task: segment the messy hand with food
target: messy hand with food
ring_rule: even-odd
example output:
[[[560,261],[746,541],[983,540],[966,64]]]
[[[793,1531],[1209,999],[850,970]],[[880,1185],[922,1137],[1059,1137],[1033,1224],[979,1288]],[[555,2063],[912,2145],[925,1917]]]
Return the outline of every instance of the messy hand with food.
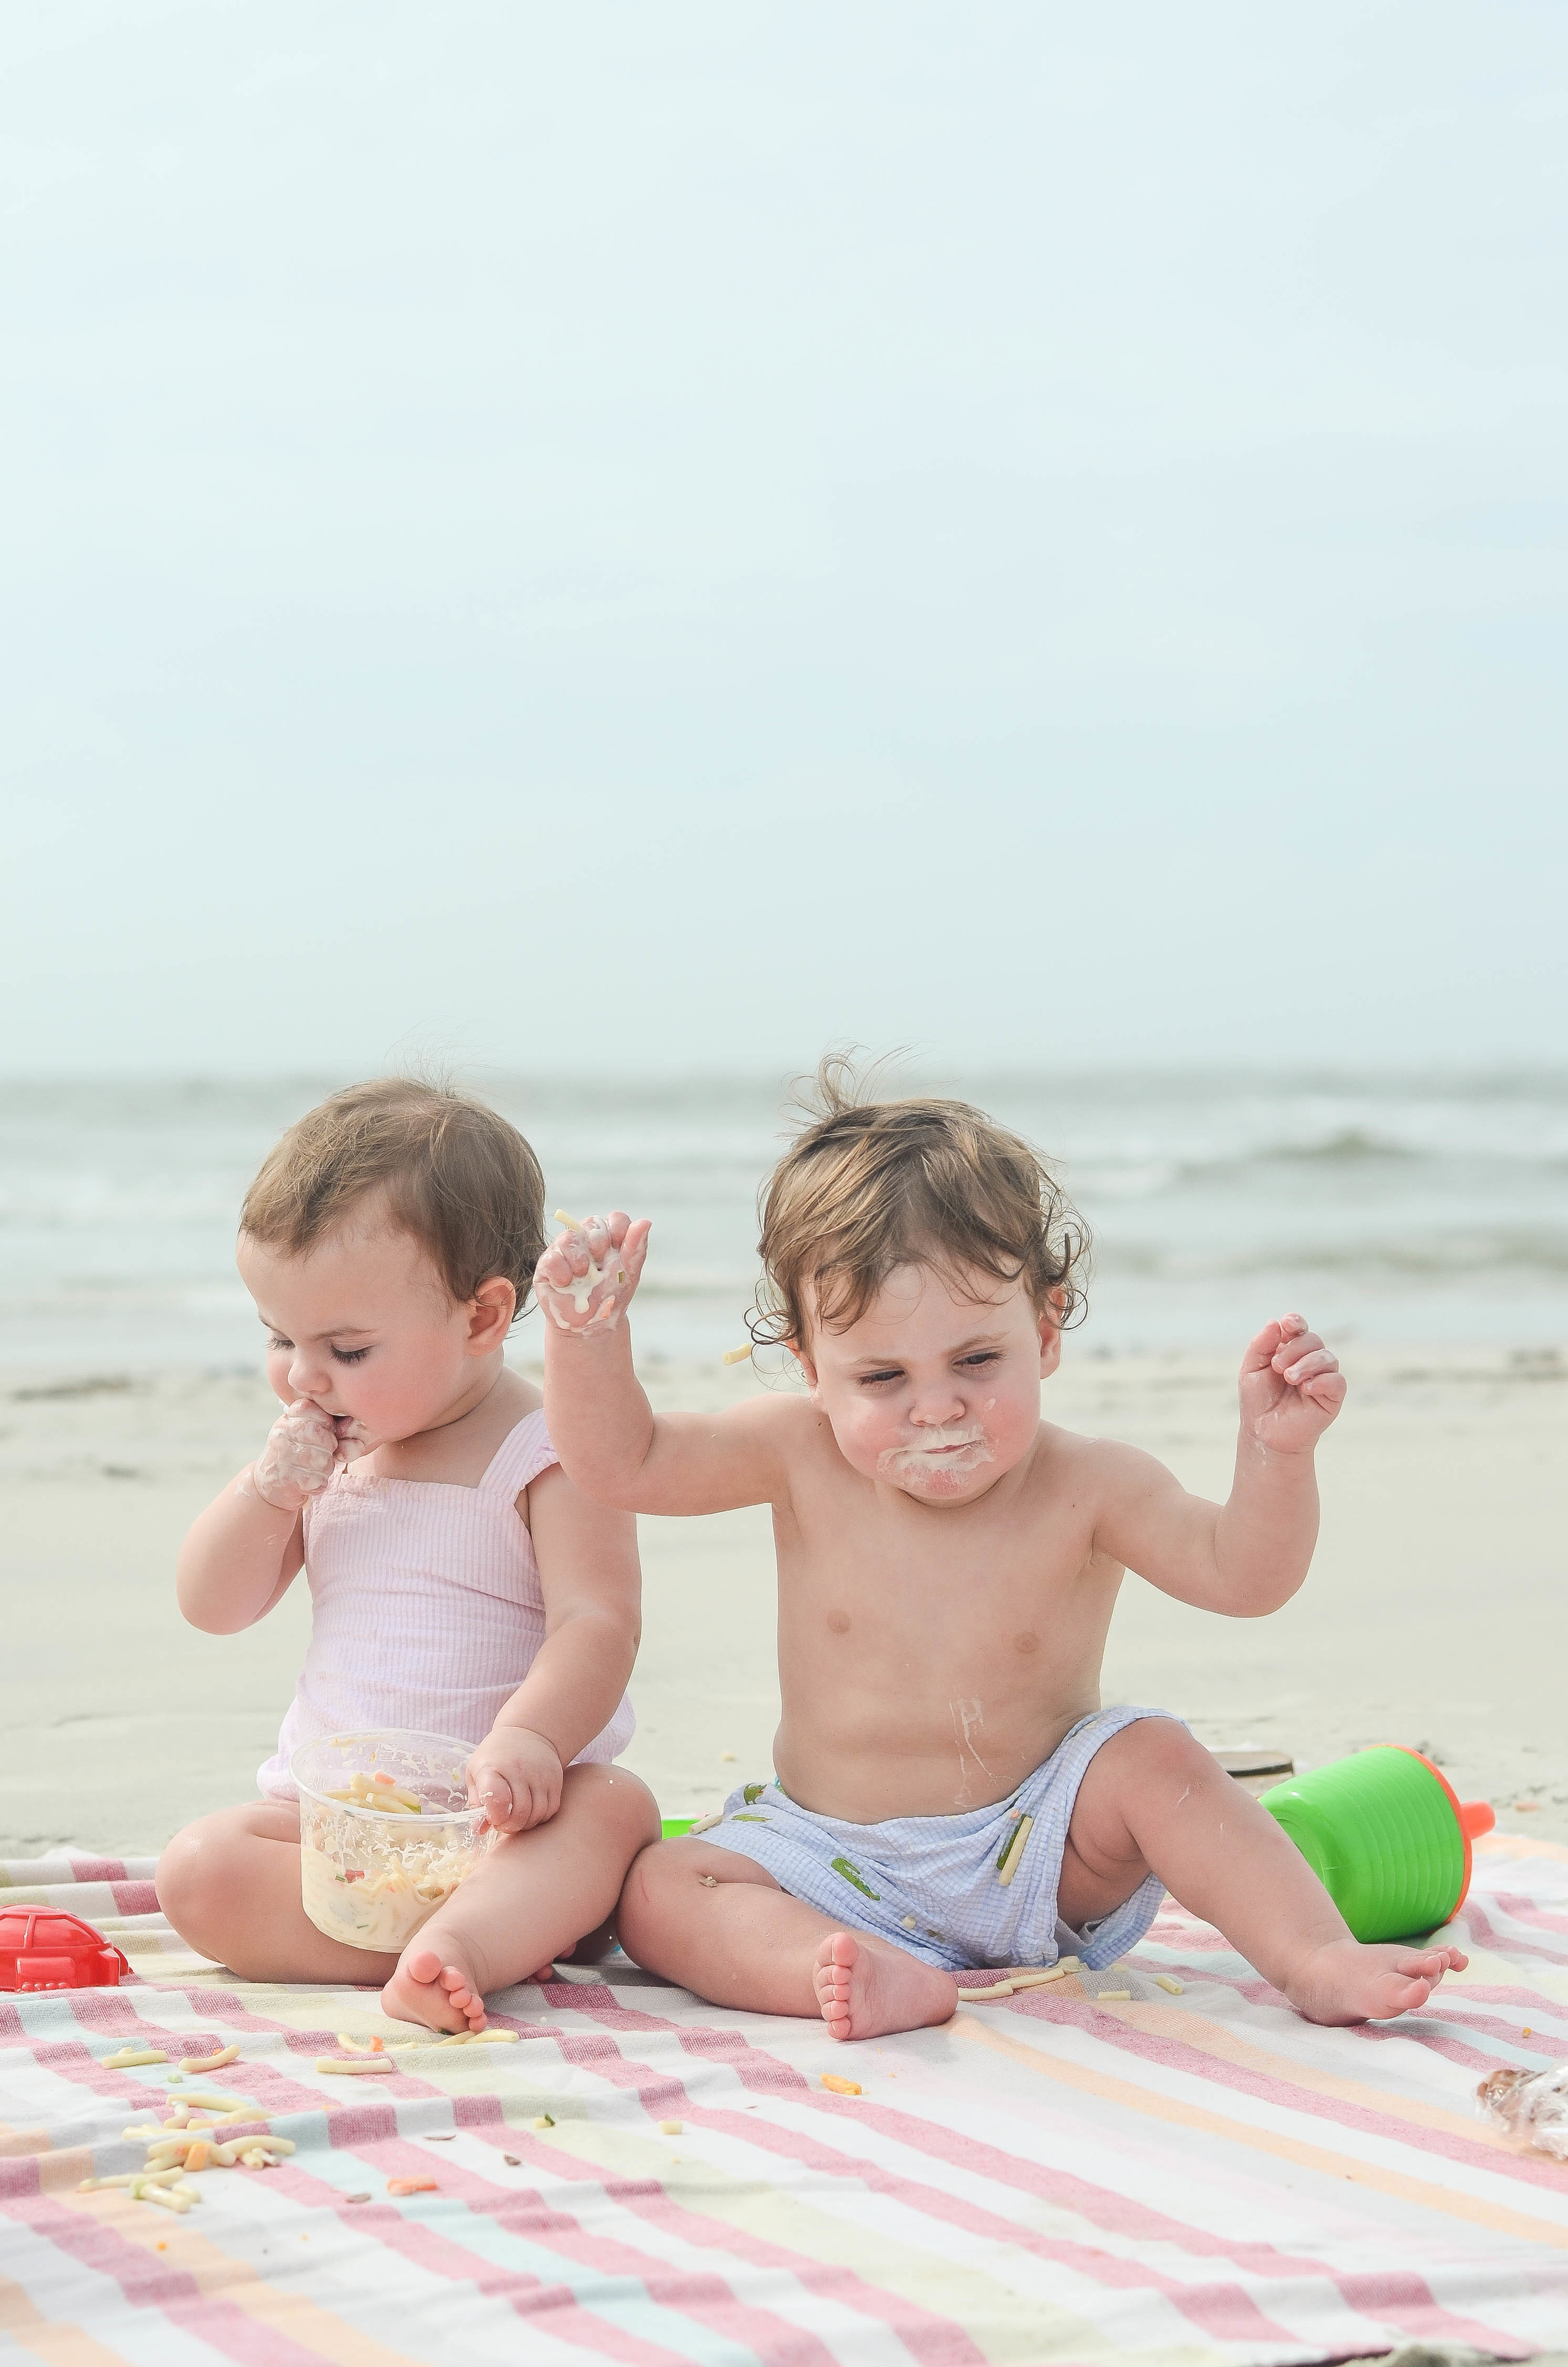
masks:
[[[544,1735],[524,1727],[498,1724],[468,1761],[466,1772],[470,1801],[484,1807],[488,1822],[499,1833],[521,1833],[550,1820],[560,1808],[564,1772],[559,1752]]]
[[[274,1423],[263,1451],[238,1483],[240,1492],[255,1494],[278,1510],[296,1512],[327,1486],[335,1472],[350,1459],[342,1431],[349,1425],[334,1419],[313,1399],[300,1398],[288,1406]]]
[[[539,1303],[559,1330],[579,1335],[611,1330],[634,1294],[645,1259],[651,1219],[631,1219],[621,1211],[575,1221],[558,1209],[557,1217],[564,1228],[539,1262],[533,1285]]]

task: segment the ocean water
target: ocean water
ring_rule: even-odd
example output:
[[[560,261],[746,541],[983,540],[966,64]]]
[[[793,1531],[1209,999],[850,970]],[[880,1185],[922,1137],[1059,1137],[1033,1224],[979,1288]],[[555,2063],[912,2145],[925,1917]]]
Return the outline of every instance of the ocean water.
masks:
[[[1084,1350],[1235,1349],[1271,1314],[1297,1306],[1334,1340],[1537,1346],[1568,1343],[1568,1073],[1489,1076],[1179,1075],[920,1077],[919,1086],[975,1098],[1051,1152],[1095,1240]],[[0,1088],[0,1356],[7,1365],[87,1372],[256,1365],[261,1331],[232,1266],[235,1213],[245,1184],[280,1128],[330,1088],[331,1079],[143,1083],[24,1082]],[[709,1357],[740,1342],[755,1278],[756,1195],[787,1133],[785,1081],[773,1077],[578,1083],[488,1076],[473,1085],[527,1131],[545,1165],[551,1202],[581,1213],[617,1205],[654,1217],[653,1251],[634,1320],[641,1354]],[[538,1314],[518,1327],[517,1355],[538,1355]]]

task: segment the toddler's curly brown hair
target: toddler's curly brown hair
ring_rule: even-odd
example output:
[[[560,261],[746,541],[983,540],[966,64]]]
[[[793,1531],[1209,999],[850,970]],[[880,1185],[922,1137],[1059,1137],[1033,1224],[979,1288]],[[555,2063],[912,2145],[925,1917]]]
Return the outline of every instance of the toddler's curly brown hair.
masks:
[[[760,1197],[762,1280],[751,1328],[756,1345],[805,1344],[813,1321],[837,1331],[859,1319],[893,1270],[909,1263],[977,1271],[1005,1285],[1023,1281],[1036,1308],[1063,1328],[1083,1316],[1089,1237],[1046,1159],[1023,1138],[967,1103],[933,1097],[879,1100],[846,1055],[825,1057],[801,1099],[808,1120],[774,1171]]]

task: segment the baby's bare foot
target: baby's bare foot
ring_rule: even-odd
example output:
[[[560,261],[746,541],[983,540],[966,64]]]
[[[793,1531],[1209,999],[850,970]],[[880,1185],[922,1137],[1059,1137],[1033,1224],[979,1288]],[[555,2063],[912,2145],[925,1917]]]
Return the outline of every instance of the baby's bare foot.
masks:
[[[1464,1970],[1469,1959],[1455,1947],[1424,1949],[1400,1944],[1366,1945],[1348,1938],[1321,1945],[1305,1959],[1297,1976],[1286,1985],[1286,1995],[1303,2017],[1318,2022],[1340,2024],[1390,2019],[1425,2004],[1445,1972]]]
[[[412,1943],[381,1993],[383,2009],[392,2019],[422,2022],[434,2029],[448,2032],[476,2031],[484,2028],[486,2016],[476,1974],[463,1959],[464,1951],[443,1934],[444,1954],[429,1944]]]
[[[956,2009],[959,1992],[950,1975],[902,1950],[877,1948],[852,1933],[837,1932],[824,1940],[817,1952],[813,1978],[820,2010],[830,2034],[838,2039],[865,2039],[888,2033],[947,2022]]]

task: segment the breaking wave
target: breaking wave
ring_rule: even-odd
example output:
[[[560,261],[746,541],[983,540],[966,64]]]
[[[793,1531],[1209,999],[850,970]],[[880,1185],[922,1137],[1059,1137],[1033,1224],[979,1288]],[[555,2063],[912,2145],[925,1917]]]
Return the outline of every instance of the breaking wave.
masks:
[[[1098,1344],[1230,1343],[1284,1305],[1301,1303],[1324,1327],[1394,1340],[1568,1341],[1568,1075],[1558,1073],[1388,1077],[1235,1074],[1063,1075],[1039,1072],[909,1079],[908,1089],[955,1093],[985,1105],[1050,1152],[1096,1237],[1088,1333]],[[98,1369],[254,1360],[258,1327],[233,1271],[234,1219],[244,1185],[279,1130],[336,1081],[295,1078],[142,1084],[44,1081],[8,1087],[0,1101],[0,1294],[12,1362]],[[654,1217],[653,1252],[635,1321],[640,1349],[713,1357],[736,1343],[755,1283],[756,1196],[788,1133],[783,1077],[541,1080],[490,1076],[472,1082],[527,1132],[545,1164],[551,1207],[625,1207]],[[533,1327],[522,1326],[518,1353],[537,1354]]]

